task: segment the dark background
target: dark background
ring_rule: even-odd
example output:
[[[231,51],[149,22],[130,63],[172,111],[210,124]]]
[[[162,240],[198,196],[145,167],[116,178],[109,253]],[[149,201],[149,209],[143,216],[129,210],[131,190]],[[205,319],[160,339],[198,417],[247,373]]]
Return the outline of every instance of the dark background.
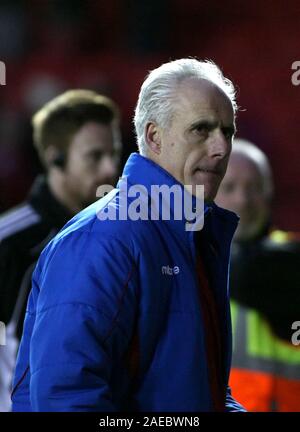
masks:
[[[120,105],[123,115],[124,162],[130,152],[136,149],[132,123],[132,116],[140,85],[149,70],[168,60],[190,56],[213,59],[238,87],[238,102],[241,109],[238,119],[238,136],[251,140],[264,150],[270,158],[275,177],[274,222],[280,228],[300,231],[299,218],[300,209],[299,190],[300,183],[299,168],[300,86],[294,86],[291,81],[293,61],[300,61],[300,2],[295,0],[283,1],[249,1],[149,0],[85,0],[52,0],[0,1],[0,60],[6,63],[6,86],[0,86],[0,211],[5,210],[23,199],[40,167],[32,146],[30,117],[41,105],[67,88],[91,88],[109,95]]]

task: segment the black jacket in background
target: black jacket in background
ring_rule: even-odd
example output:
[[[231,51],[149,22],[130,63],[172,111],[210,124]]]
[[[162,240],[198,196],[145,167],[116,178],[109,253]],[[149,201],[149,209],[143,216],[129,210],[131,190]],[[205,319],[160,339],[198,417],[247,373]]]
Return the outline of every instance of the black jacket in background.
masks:
[[[12,318],[13,313],[18,322],[18,337],[20,338],[22,330],[25,310],[28,296],[31,284],[31,276],[37,260],[42,250],[50,240],[63,226],[71,217],[64,207],[56,200],[50,191],[45,176],[39,176],[34,183],[26,201],[20,205],[4,213],[0,218],[0,320],[7,324]],[[19,307],[15,308],[19,296]]]
[[[232,253],[230,277],[230,284],[231,298],[235,300],[243,305],[257,310],[263,314],[271,326],[273,331],[278,337],[290,341],[293,331],[291,328],[293,321],[299,321],[300,317],[300,242],[294,241],[289,241],[282,243],[276,243],[267,236],[265,236],[260,239],[252,242],[234,242],[232,249]]]

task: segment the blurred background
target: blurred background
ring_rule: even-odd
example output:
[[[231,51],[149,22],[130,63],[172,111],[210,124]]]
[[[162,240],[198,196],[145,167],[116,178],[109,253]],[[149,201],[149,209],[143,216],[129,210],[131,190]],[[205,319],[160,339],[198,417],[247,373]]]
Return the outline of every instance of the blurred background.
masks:
[[[300,59],[300,4],[298,0],[280,1],[269,0],[245,2],[234,0],[225,1],[175,0],[85,0],[0,0],[0,60],[6,64],[6,85],[0,86],[0,212],[23,200],[34,178],[41,168],[32,145],[31,115],[47,101],[67,88],[91,88],[110,96],[121,106],[124,149],[123,163],[130,152],[137,150],[131,120],[140,85],[148,71],[163,62],[182,57],[192,56],[214,60],[238,87],[238,103],[241,108],[237,122],[238,136],[251,140],[264,150],[269,157],[274,171],[276,194],[274,202],[274,224],[283,229],[299,231],[300,202],[299,197],[300,180],[299,171],[300,147],[299,137],[300,123],[300,87],[292,84],[292,63]]]

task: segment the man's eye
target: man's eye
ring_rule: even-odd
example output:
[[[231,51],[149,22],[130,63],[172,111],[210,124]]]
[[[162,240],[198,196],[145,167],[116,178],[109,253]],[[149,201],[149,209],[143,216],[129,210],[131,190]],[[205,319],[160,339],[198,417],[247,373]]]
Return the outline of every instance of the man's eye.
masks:
[[[222,184],[221,185],[221,186],[223,193],[229,194],[233,192],[235,188],[235,185],[232,183],[224,183]]]
[[[91,152],[88,156],[90,160],[97,161],[101,159],[103,155],[104,154],[100,151],[94,151],[96,152]]]
[[[200,125],[196,127],[196,131],[200,134],[207,134],[209,131],[207,126],[203,125]]]
[[[248,185],[247,190],[248,195],[254,195],[263,194],[263,185],[261,184],[255,183],[251,183],[253,184]]]
[[[118,149],[113,149],[110,154],[111,158],[116,159],[118,160],[120,157],[120,150]]]

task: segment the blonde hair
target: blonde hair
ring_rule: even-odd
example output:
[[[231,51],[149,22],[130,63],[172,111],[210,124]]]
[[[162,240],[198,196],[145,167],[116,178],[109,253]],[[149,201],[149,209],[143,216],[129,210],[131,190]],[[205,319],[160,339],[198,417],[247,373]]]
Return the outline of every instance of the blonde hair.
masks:
[[[90,90],[76,89],[65,92],[58,96],[43,106],[32,118],[33,134],[34,144],[42,161],[44,162],[44,154],[46,149],[50,146],[54,146],[59,150],[64,152],[66,151],[73,136],[86,122],[93,121],[103,124],[110,124],[114,122],[118,125],[119,121],[119,111],[115,103],[109,98]]]

